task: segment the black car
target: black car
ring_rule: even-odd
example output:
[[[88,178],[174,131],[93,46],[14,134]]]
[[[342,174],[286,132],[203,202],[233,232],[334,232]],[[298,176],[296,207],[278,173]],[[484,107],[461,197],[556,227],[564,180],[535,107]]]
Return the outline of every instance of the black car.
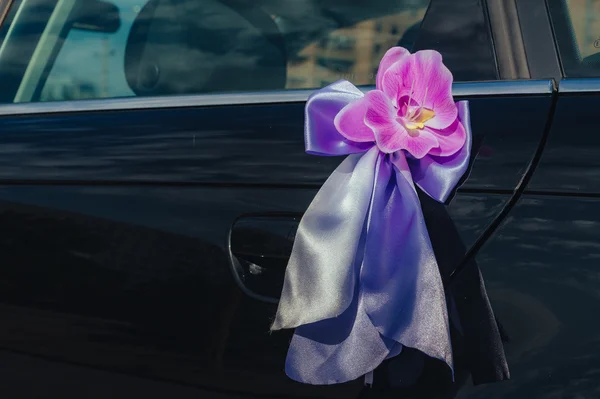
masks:
[[[0,398],[355,398],[363,391],[363,381],[323,387],[298,384],[285,377],[283,366],[291,332],[269,333],[298,221],[317,191],[342,159],[305,155],[303,137],[304,103],[312,91],[343,78],[370,90],[380,58],[391,46],[438,50],[454,75],[454,98],[470,101],[473,132],[483,138],[470,175],[447,208],[466,247],[463,262],[475,258],[482,272],[495,313],[502,326],[511,380],[475,387],[464,375],[443,398],[600,398],[600,272],[600,126],[600,12],[600,1],[545,0],[2,0],[0,9]]]

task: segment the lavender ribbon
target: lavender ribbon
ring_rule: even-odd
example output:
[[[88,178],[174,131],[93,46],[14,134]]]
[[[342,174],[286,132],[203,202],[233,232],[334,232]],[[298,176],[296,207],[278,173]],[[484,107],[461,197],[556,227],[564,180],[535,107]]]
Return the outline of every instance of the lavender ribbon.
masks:
[[[286,273],[283,291],[272,330],[296,328],[288,353],[285,369],[288,376],[297,381],[314,385],[343,383],[360,377],[372,371],[386,359],[398,355],[404,346],[416,349],[453,367],[448,316],[444,289],[423,216],[415,185],[440,203],[445,201],[468,168],[471,141],[468,102],[457,102],[459,118],[466,130],[467,139],[463,148],[451,157],[426,156],[421,159],[415,159],[403,151],[385,155],[372,143],[353,142],[340,135],[334,125],[335,115],[347,104],[363,96],[362,92],[348,82],[340,81],[314,93],[307,102],[305,120],[306,151],[310,154],[325,156],[348,155],[323,185],[301,220]]]

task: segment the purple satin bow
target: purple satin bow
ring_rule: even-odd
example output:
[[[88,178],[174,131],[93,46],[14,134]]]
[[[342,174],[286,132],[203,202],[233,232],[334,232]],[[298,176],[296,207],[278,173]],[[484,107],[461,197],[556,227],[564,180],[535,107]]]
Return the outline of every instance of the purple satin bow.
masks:
[[[349,155],[327,180],[309,207],[300,224],[286,273],[284,287],[272,330],[296,328],[286,360],[286,373],[291,379],[310,384],[336,384],[356,379],[372,371],[386,359],[398,355],[404,346],[414,348],[453,367],[448,318],[444,289],[421,209],[415,185],[437,201],[444,203],[467,169],[471,144],[468,102],[457,102],[458,116],[466,131],[466,143],[455,155],[445,157],[428,155],[418,160],[402,150],[389,154],[383,152],[372,142],[354,142],[341,135],[334,125],[334,118],[346,105],[363,97],[363,93],[349,82],[339,81],[314,93],[307,102],[305,129],[306,150],[309,154],[325,156]]]

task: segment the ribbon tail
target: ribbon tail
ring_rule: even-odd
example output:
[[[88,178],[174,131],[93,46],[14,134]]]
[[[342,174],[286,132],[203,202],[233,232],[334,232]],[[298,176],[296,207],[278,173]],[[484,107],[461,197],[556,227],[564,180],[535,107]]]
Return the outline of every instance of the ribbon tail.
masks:
[[[280,302],[272,330],[295,328],[299,326],[338,316],[349,307],[353,299],[356,282],[355,260],[369,207],[373,186],[378,149],[374,147],[366,153],[350,155],[342,163],[330,176],[314,199],[300,222],[293,248],[287,268]]]
[[[401,346],[393,341],[382,336],[372,323],[364,309],[364,301],[357,283],[351,304],[340,316],[301,326],[297,328],[291,342],[286,360],[285,372],[291,379],[301,382],[316,385],[321,385],[343,383],[357,379],[372,371],[384,361],[394,351],[396,355],[401,350]]]
[[[386,158],[381,159],[374,187],[363,266],[361,271],[360,284],[365,309],[371,321],[383,337],[407,347],[416,349],[433,358],[441,360],[453,370],[453,357],[450,338],[448,315],[444,288],[419,201],[404,154],[395,154],[392,159]]]
[[[330,284],[338,284],[352,278],[355,285],[347,285],[349,304],[343,312],[315,322],[303,324],[296,328],[286,360],[286,372],[291,379],[310,384],[332,384],[350,381],[369,373],[386,360],[399,354],[405,346],[414,348],[453,367],[448,318],[444,290],[415,189],[410,178],[410,171],[402,153],[392,163],[389,156],[380,153],[376,158],[375,173],[370,192],[368,212],[362,214],[365,219],[359,229],[359,238],[356,251],[352,248],[352,259],[347,260],[346,273]],[[329,253],[334,249],[333,258],[339,257],[341,248],[322,242],[328,247],[320,249]],[[312,269],[313,265],[308,261],[301,266]],[[345,234],[356,225],[347,225]]]
[[[394,340],[382,336],[370,319],[365,309],[365,302],[359,280],[360,271],[364,264],[365,245],[371,233],[368,223],[372,210],[371,204],[374,184],[378,178],[384,154],[376,154],[377,164],[373,163],[372,168],[374,175],[367,186],[357,187],[347,196],[348,203],[362,202],[367,195],[367,206],[361,214],[362,218],[360,225],[347,218],[341,221],[343,228],[338,234],[345,235],[351,234],[359,239],[355,250],[354,246],[346,248],[332,244],[336,241],[330,236],[323,240],[321,250],[335,260],[351,254],[353,258],[344,260],[347,264],[344,275],[338,275],[336,280],[331,280],[329,289],[335,291],[340,283],[347,283],[344,301],[349,300],[349,305],[339,314],[330,311],[329,317],[315,322],[303,324],[297,327],[291,342],[286,361],[286,374],[291,378],[300,382],[317,385],[342,383],[356,379],[372,371],[388,357],[397,355],[402,350],[402,346]],[[297,296],[294,305],[307,302],[303,296],[310,295],[306,289],[302,294]],[[311,269],[316,266],[309,259],[301,267]],[[320,306],[326,307],[330,304],[319,301]],[[347,190],[343,185],[337,188],[342,192]],[[329,264],[318,265],[327,268]],[[352,279],[352,285],[346,279]]]

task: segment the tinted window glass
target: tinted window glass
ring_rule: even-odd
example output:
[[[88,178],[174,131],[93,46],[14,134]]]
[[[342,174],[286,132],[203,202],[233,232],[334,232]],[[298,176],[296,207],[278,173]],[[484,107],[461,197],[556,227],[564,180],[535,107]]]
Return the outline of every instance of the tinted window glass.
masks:
[[[237,91],[265,91],[321,87],[340,79],[347,79],[358,85],[374,85],[378,62],[388,48],[397,45],[412,49],[418,38],[430,0],[362,0],[358,2],[331,0],[316,2],[304,0],[80,0],[23,0],[14,4],[12,12],[2,28],[2,46],[0,50],[0,82],[5,89],[0,95],[0,102],[21,102],[166,95]]]
[[[499,79],[495,56],[495,51],[492,45],[490,28],[485,5],[483,0],[437,0],[431,2],[426,15],[418,29],[413,50],[428,49],[434,49],[440,52],[444,58],[444,62],[453,73],[455,81],[482,81]]]
[[[600,0],[549,0],[548,2],[558,45],[560,58],[565,76],[576,77],[600,77]]]

